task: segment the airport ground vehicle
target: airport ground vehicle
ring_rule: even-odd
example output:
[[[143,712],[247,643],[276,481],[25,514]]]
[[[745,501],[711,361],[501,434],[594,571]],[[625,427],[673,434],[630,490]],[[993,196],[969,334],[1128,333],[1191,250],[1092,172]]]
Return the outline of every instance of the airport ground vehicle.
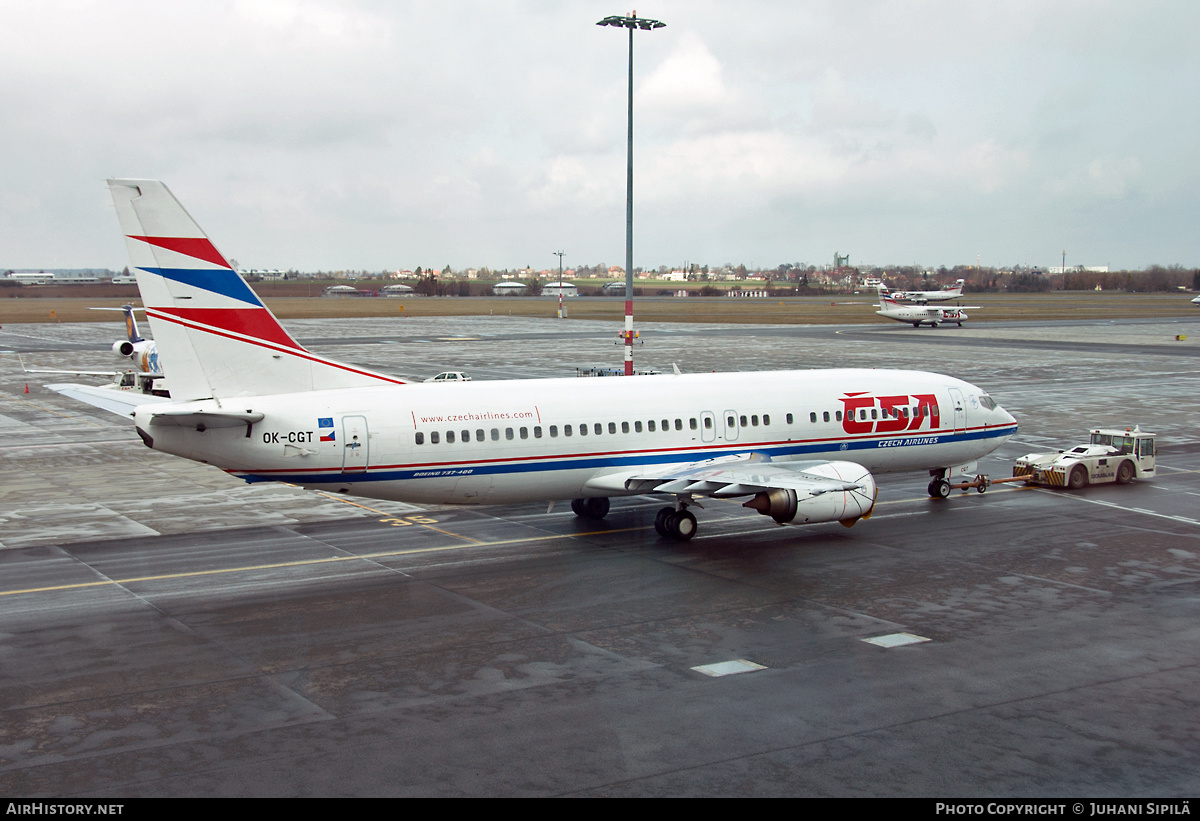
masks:
[[[464,382],[471,381],[471,377],[464,372],[456,371],[449,371],[440,373],[433,377],[423,380],[428,383],[459,382]]]
[[[1090,484],[1111,483],[1126,484],[1135,479],[1146,479],[1155,477],[1156,445],[1155,434],[1142,431],[1136,426],[1131,429],[1094,429],[1090,431],[1090,442],[1065,451],[1025,455],[1014,463],[1013,476],[1022,478],[1029,484],[1078,489]]]

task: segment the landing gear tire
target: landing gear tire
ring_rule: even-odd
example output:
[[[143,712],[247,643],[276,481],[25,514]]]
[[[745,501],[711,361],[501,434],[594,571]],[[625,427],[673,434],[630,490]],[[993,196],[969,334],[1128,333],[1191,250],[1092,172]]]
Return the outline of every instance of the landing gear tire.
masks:
[[[920,328],[920,324],[919,322],[915,322],[911,324],[913,324],[913,327],[918,329]]]
[[[930,497],[941,499],[948,498],[951,490],[950,483],[944,478],[932,480],[928,486],[928,493]]]
[[[659,510],[656,515],[654,525],[656,531],[662,538],[670,538],[671,534],[667,526],[667,522],[675,513],[674,507],[664,507]]]
[[[1077,490],[1082,488],[1088,484],[1088,476],[1087,471],[1082,465],[1077,465],[1071,471],[1068,478],[1067,487],[1073,490]]]
[[[697,519],[685,508],[677,510],[673,507],[664,507],[657,512],[655,519],[655,530],[661,537],[681,541],[688,541],[694,536],[697,530]]]
[[[685,509],[671,514],[666,521],[669,537],[679,541],[688,541],[695,535],[697,528],[697,522],[695,516]]]
[[[591,520],[599,520],[604,518],[610,510],[609,498],[605,497],[592,497],[572,500],[571,506],[573,511],[578,517]]]
[[[1116,482],[1119,484],[1128,484],[1133,478],[1135,471],[1133,463],[1129,460],[1125,460],[1119,465],[1116,476]]]

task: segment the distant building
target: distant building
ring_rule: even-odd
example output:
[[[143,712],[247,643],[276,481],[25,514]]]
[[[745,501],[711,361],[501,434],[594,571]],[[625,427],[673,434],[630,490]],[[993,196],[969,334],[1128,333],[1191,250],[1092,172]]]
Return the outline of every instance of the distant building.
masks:
[[[286,279],[286,273],[279,269],[238,268],[237,273],[244,279],[248,277],[256,277],[264,281],[277,281]]]
[[[55,275],[50,272],[27,272],[25,273],[13,273],[8,276],[9,279],[20,283],[24,285],[41,285],[54,283],[55,279]]]
[[[497,296],[521,296],[527,294],[528,286],[525,284],[515,280],[496,283],[493,287],[493,294]]]
[[[556,281],[542,286],[541,296],[559,297],[560,288],[563,298],[578,297],[578,289],[573,283],[563,282],[561,286]]]
[[[324,288],[321,294],[322,297],[333,297],[360,296],[363,294],[357,289],[348,285],[335,285]]]
[[[1061,266],[1052,266],[1047,269],[1047,273],[1052,274],[1075,273],[1085,272],[1094,273],[1109,273],[1109,266],[1087,266],[1079,265],[1077,266],[1067,266],[1065,269]]]

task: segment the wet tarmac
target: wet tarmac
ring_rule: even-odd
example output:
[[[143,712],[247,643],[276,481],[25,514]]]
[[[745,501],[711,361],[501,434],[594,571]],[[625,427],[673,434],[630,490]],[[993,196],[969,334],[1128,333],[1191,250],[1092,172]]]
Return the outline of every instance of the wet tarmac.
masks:
[[[985,388],[1022,423],[1018,439],[981,463],[982,471],[1004,476],[1020,453],[1081,442],[1088,427],[1138,424],[1161,435],[1158,480],[1070,493],[1007,486],[930,501],[921,475],[883,476],[876,514],[853,527],[781,528],[732,502],[705,502],[696,539],[684,545],[658,539],[651,524],[660,502],[647,497],[619,500],[601,525],[577,521],[565,504],[446,510],[325,496],[288,487],[242,484],[211,468],[148,451],[123,419],[48,392],[4,353],[0,388],[0,794],[12,796],[271,795],[706,795],[1189,796],[1200,788],[1200,436],[1200,324],[1197,320],[972,325],[962,328],[645,325],[638,366],[688,371],[821,367],[915,368],[953,374]],[[484,379],[563,375],[620,361],[616,324],[484,318],[288,322],[293,333],[323,354],[412,378],[455,368]],[[112,368],[115,325],[6,326],[0,346],[46,368]],[[692,668],[742,660],[753,664],[737,675],[711,676]],[[898,634],[924,640],[892,647],[867,642]]]

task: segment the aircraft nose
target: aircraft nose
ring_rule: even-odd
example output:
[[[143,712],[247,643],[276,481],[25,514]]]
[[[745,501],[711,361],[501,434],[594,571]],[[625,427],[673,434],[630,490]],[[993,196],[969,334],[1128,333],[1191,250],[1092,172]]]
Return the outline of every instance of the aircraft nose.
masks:
[[[997,410],[1002,418],[1004,424],[1012,424],[1016,425],[1017,421],[1014,416],[1001,406],[997,406]]]

